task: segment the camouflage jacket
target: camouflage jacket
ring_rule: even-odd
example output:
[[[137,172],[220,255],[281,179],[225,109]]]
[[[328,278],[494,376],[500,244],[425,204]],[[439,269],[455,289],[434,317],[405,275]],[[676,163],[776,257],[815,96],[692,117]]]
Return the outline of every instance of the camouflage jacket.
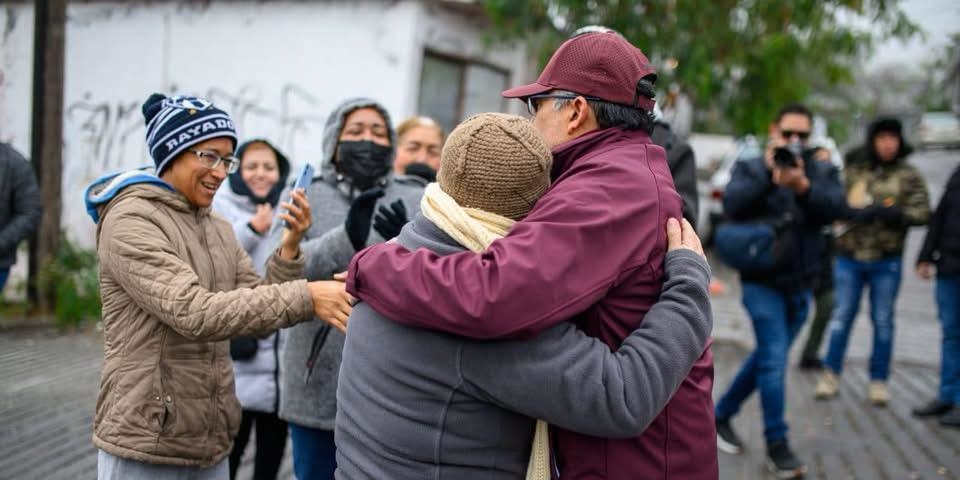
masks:
[[[903,213],[903,221],[894,226],[877,220],[866,223],[848,223],[839,227],[843,233],[837,238],[838,253],[860,261],[866,261],[902,255],[906,231],[911,226],[925,225],[930,217],[929,195],[924,180],[916,168],[906,162],[902,157],[889,163],[861,162],[849,164],[844,173],[848,205],[853,209],[872,206],[899,207]]]

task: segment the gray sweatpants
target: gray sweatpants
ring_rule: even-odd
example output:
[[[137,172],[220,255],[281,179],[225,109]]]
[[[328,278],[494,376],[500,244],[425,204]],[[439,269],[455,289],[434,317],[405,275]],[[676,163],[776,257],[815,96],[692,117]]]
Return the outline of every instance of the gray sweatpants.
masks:
[[[115,456],[98,449],[98,480],[229,480],[229,466],[226,458],[215,465],[207,468],[150,464],[127,459]]]

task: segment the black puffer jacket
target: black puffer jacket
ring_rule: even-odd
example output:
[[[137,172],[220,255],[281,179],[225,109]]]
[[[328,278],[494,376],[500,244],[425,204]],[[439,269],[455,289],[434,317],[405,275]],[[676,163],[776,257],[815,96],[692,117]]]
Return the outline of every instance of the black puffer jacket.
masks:
[[[0,143],[0,269],[15,264],[17,245],[38,228],[42,212],[41,195],[37,185],[32,166],[28,161],[8,144]]]
[[[723,198],[723,208],[728,220],[739,221],[777,217],[790,213],[794,221],[788,231],[793,237],[792,261],[770,273],[741,272],[741,281],[766,285],[784,292],[796,292],[811,288],[822,267],[826,243],[822,230],[823,226],[832,223],[844,209],[843,188],[839,180],[837,169],[828,162],[809,160],[805,162],[805,172],[810,181],[810,189],[803,195],[796,194],[790,189],[772,184],[771,173],[762,157],[739,160],[734,168]]]
[[[916,262],[929,262],[937,264],[937,275],[949,275],[960,274],[960,222],[955,221],[960,217],[960,165],[953,172],[941,199],[930,221],[927,234]]]

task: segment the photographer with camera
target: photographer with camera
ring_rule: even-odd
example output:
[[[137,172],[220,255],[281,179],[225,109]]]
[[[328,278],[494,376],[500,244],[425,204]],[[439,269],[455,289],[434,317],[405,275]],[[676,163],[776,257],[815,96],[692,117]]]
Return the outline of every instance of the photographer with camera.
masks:
[[[784,419],[786,363],[790,345],[806,319],[814,279],[822,266],[824,239],[820,232],[824,226],[831,223],[844,207],[843,191],[836,168],[831,163],[814,160],[815,150],[807,145],[812,126],[812,113],[803,105],[790,105],[781,109],[771,129],[771,136],[764,156],[739,161],[734,169],[723,199],[725,215],[734,222],[761,221],[772,218],[783,220],[777,227],[777,240],[793,244],[770,267],[761,270],[741,269],[742,301],[750,316],[756,337],[756,350],[747,357],[732,383],[716,404],[717,439],[719,450],[738,455],[744,446],[730,424],[732,418],[755,389],[760,392],[769,467],[779,478],[801,477],[807,468],[790,449],[787,439],[788,427]]]

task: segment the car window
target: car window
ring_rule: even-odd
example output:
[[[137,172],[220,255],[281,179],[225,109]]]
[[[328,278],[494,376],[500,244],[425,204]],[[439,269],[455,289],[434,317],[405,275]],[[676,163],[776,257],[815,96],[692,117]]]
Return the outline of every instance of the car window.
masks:
[[[924,114],[922,121],[925,124],[940,128],[956,128],[960,122],[952,113],[943,112],[941,113],[932,113]]]

